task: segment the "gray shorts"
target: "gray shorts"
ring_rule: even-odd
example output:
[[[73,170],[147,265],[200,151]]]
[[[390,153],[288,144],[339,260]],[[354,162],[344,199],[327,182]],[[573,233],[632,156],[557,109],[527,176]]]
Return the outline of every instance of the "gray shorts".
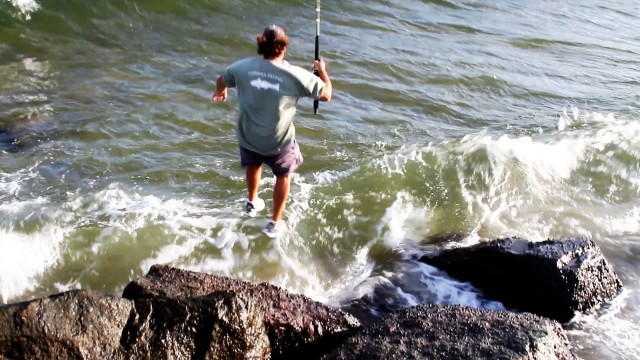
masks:
[[[294,140],[282,147],[281,151],[278,155],[267,156],[251,151],[240,146],[240,151],[241,165],[243,168],[247,166],[260,166],[263,164],[267,164],[271,169],[275,176],[281,176],[288,175],[294,172],[297,167],[303,162],[303,158],[296,140]]]

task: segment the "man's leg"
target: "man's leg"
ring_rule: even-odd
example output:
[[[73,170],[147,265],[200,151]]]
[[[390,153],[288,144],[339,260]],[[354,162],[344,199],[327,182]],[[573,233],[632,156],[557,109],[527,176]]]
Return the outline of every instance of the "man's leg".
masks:
[[[257,198],[258,190],[262,172],[262,165],[258,166],[246,166],[246,178],[248,194],[248,199],[251,203]]]
[[[276,177],[276,183],[274,188],[273,199],[274,203],[273,210],[273,215],[272,220],[276,222],[281,220],[284,212],[285,204],[288,198],[290,186],[290,175],[282,175]]]

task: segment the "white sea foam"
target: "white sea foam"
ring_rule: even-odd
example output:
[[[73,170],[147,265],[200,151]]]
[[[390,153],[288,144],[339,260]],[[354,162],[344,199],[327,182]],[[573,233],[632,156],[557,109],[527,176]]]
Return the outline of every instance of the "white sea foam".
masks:
[[[4,303],[21,295],[25,292],[33,289],[39,284],[39,278],[59,260],[64,235],[68,230],[64,224],[52,224],[47,213],[48,200],[44,197],[31,198],[26,196],[24,200],[21,198],[22,184],[30,181],[37,176],[32,167],[12,173],[0,173],[0,195],[4,198],[0,205],[0,296]]]
[[[43,274],[59,260],[61,250],[60,246],[64,238],[64,230],[54,226],[47,226],[38,232],[27,234],[8,229],[0,229],[0,295],[5,303],[11,299],[35,288],[39,282],[39,277]]]
[[[30,19],[30,14],[40,9],[40,6],[37,1],[33,0],[9,0],[9,2],[23,14],[27,20]]]
[[[569,110],[565,109],[558,119],[557,128],[560,132],[580,126],[585,126],[591,123],[609,123],[616,120],[614,114],[610,113],[605,115],[595,112],[588,112],[582,111],[576,106],[571,106]]]
[[[504,310],[502,303],[483,298],[479,291],[468,283],[457,281],[448,277],[441,271],[431,266],[415,260],[408,259],[399,263],[396,273],[388,272],[368,278],[356,287],[353,293],[355,299],[369,294],[376,304],[389,309],[409,307],[424,304],[459,305],[494,310]]]
[[[468,283],[457,281],[447,277],[441,272],[432,266],[419,262],[413,262],[411,267],[405,276],[411,279],[412,286],[416,286],[414,282],[418,281],[422,286],[422,290],[418,288],[415,292],[421,303],[426,302],[425,297],[429,297],[429,302],[440,304],[454,304],[496,310],[501,310],[505,307],[499,302],[483,299],[478,291]]]
[[[393,203],[387,210],[377,226],[377,236],[383,239],[384,244],[390,248],[396,248],[400,247],[407,241],[417,242],[420,238],[424,238],[427,232],[426,225],[428,222],[430,215],[427,209],[416,207],[415,202],[412,196],[405,192],[400,192],[396,194],[396,199]]]
[[[206,222],[202,223],[203,227],[198,226],[191,228],[190,235],[183,234],[187,240],[177,243],[173,243],[165,245],[156,252],[155,255],[144,260],[141,265],[141,269],[145,271],[155,264],[164,264],[183,263],[182,267],[196,271],[209,273],[213,272],[219,274],[231,275],[241,259],[236,258],[233,252],[233,248],[237,245],[247,252],[249,240],[246,234],[237,231],[237,226],[240,220],[238,219],[219,219],[209,218]],[[208,257],[202,261],[194,263],[188,259],[198,246],[206,242],[212,244],[220,250],[220,255],[217,257]]]
[[[621,236],[640,233],[640,207],[636,206],[629,210],[620,209],[620,214],[616,216],[612,216],[611,213],[615,213],[614,211],[604,214],[600,217],[594,219],[599,228],[603,229],[608,235],[615,236]]]
[[[371,165],[381,169],[388,174],[400,174],[402,175],[406,173],[406,165],[409,163],[417,163],[424,166],[426,163],[423,158],[423,155],[432,151],[432,145],[429,143],[425,149],[421,146],[411,145],[404,146],[392,153],[386,153],[381,157],[373,160]]]
[[[0,172],[0,195],[9,195],[13,197],[18,196],[22,188],[21,184],[37,177],[36,171],[34,171],[34,167],[29,168],[25,169],[21,169],[13,173],[4,173]]]
[[[324,171],[318,173],[314,173],[313,175],[315,182],[314,181],[315,186],[329,186],[333,183],[354,173],[357,168],[353,168],[346,171],[334,171],[330,170]]]
[[[167,264],[184,263],[199,245],[208,242],[221,249],[225,264],[232,265],[230,258],[230,250],[237,242],[246,247],[247,238],[236,232],[239,218],[225,218],[224,214],[230,212],[230,209],[208,209],[196,200],[180,200],[172,199],[164,200],[153,195],[144,196],[122,189],[119,184],[112,184],[106,189],[96,194],[90,199],[79,199],[71,203],[72,210],[86,212],[85,217],[91,217],[103,226],[102,233],[96,238],[93,248],[99,249],[104,241],[116,241],[114,234],[119,232],[135,236],[140,230],[150,226],[159,227],[168,235],[164,242],[157,243],[157,248],[140,265],[143,272],[147,271],[151,265],[159,263]]]
[[[640,168],[636,165],[640,158],[640,122],[617,119],[613,114],[586,113],[572,107],[572,115],[562,115],[559,125],[561,132],[515,137],[508,135],[496,137],[482,133],[468,135],[458,141],[449,141],[434,145],[407,145],[372,160],[371,165],[390,175],[410,176],[406,184],[439,183],[451,185],[450,173],[456,172],[459,187],[443,188],[443,191],[459,191],[466,205],[470,228],[463,230],[469,239],[521,236],[536,241],[565,235],[590,237],[601,232],[602,228],[611,229],[611,233],[633,231],[638,228],[637,202],[619,204],[619,213],[611,214],[611,199],[628,197],[630,193],[640,194]],[[385,215],[386,241],[398,243],[402,237],[407,237],[405,228],[386,223],[399,224],[403,213],[410,213],[411,206],[420,207],[414,200],[404,200],[404,210],[395,209]],[[424,223],[428,222],[433,209],[424,209]],[[396,187],[396,191],[416,193],[414,189]],[[601,180],[591,180],[588,175],[594,170]],[[606,188],[592,188],[589,184],[606,185],[608,181],[611,185]],[[418,167],[421,171],[408,170]]]
[[[571,340],[581,340],[571,342],[582,345],[576,351],[587,353],[593,353],[596,348],[598,353],[609,351],[612,358],[623,359],[640,359],[640,351],[637,346],[640,342],[640,319],[637,312],[629,312],[628,309],[637,309],[637,300],[640,296],[637,290],[623,290],[622,294],[612,300],[607,307],[589,314],[578,314],[572,319],[568,333]]]
[[[359,298],[373,290],[379,277],[372,278],[370,277],[374,264],[369,257],[370,246],[374,243],[372,243],[357,250],[352,261],[344,270],[339,277],[330,282],[330,286],[326,289],[319,291],[321,289],[312,289],[307,295],[316,300],[336,306],[342,303]]]

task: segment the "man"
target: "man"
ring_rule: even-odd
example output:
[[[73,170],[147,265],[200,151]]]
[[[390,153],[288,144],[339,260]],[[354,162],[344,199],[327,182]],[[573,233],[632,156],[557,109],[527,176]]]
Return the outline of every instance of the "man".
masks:
[[[232,64],[217,78],[216,89],[212,97],[212,101],[226,101],[228,87],[237,87],[239,107],[239,115],[236,130],[239,143],[241,164],[246,170],[246,178],[248,197],[245,208],[245,214],[252,217],[264,208],[264,201],[258,198],[258,190],[263,164],[269,166],[276,177],[276,182],[273,194],[273,210],[272,219],[262,231],[268,236],[274,238],[280,235],[284,227],[282,219],[290,187],[290,176],[303,160],[295,135],[294,120],[298,98],[308,97],[321,101],[330,101],[332,94],[332,85],[323,60],[315,60],[314,65],[318,76],[303,68],[291,65],[284,59],[289,40],[283,29],[276,25],[270,25],[262,34],[257,36],[258,56],[242,59]]]

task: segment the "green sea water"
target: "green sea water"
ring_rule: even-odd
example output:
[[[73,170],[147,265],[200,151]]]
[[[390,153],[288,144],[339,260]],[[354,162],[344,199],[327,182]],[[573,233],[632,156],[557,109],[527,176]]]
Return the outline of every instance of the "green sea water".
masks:
[[[285,216],[289,231],[276,242],[260,235],[269,213],[250,220],[240,216],[246,195],[235,135],[237,96],[232,90],[226,103],[211,103],[216,76],[232,61],[256,54],[255,37],[269,23],[281,24],[292,39],[286,60],[309,69],[313,61],[316,1],[118,1],[0,0],[0,293],[5,304],[75,288],[87,288],[116,294],[156,262],[257,282],[266,281],[336,306],[369,292],[376,284],[389,283],[396,287],[398,304],[437,302],[492,308],[501,306],[426,266],[413,263],[408,256],[432,248],[462,246],[503,237],[517,236],[536,241],[560,237],[589,237],[601,248],[626,286],[623,293],[599,313],[577,317],[568,332],[579,356],[586,359],[634,359],[640,357],[640,276],[640,111],[640,38],[637,34],[640,6],[633,1],[323,1],[320,46],[334,85],[334,98],[313,115],[312,101],[301,99],[295,124],[305,161],[294,177]],[[265,169],[260,191],[269,209],[274,177]]]

